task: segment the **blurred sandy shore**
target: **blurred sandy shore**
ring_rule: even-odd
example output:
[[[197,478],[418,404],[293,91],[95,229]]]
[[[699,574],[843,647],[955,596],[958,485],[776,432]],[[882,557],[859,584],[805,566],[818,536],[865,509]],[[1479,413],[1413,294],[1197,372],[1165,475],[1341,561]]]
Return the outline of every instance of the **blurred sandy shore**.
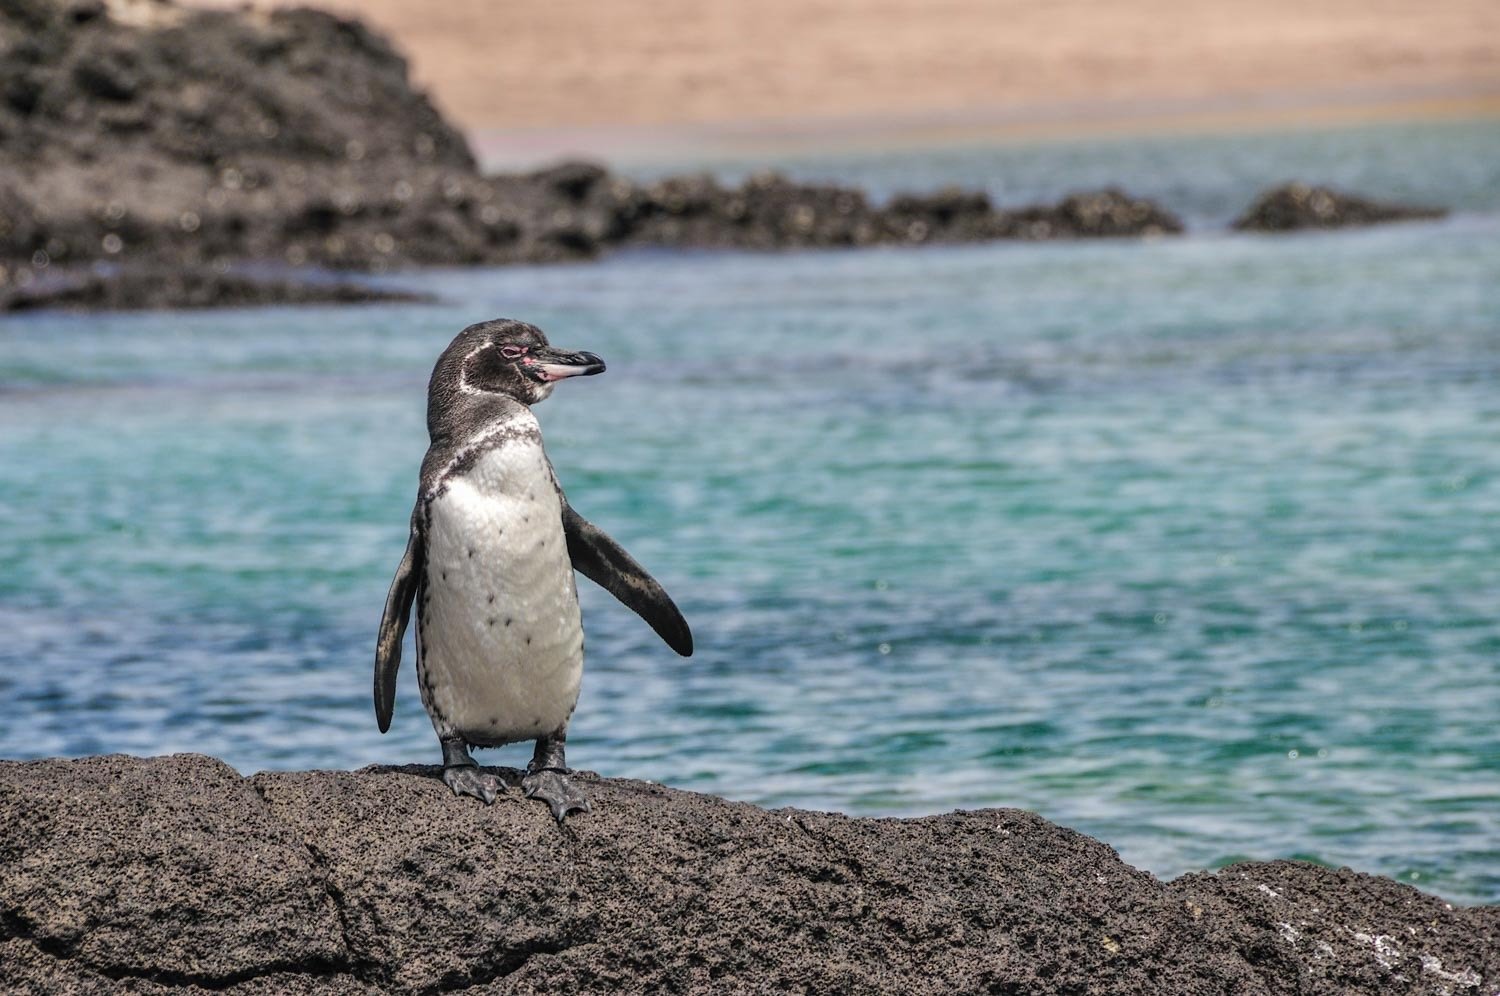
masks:
[[[320,5],[367,19],[392,35],[411,58],[414,76],[478,142],[487,159],[525,159],[572,151],[625,156],[782,141],[841,144],[980,132],[1073,130],[1315,117],[1324,120],[1394,113],[1409,115],[1500,111],[1500,5],[1491,0],[1128,0],[1057,0],[765,0],[755,3],[654,0],[644,5],[575,0],[448,0],[433,4],[396,0],[313,0]],[[295,0],[256,0],[288,6]]]

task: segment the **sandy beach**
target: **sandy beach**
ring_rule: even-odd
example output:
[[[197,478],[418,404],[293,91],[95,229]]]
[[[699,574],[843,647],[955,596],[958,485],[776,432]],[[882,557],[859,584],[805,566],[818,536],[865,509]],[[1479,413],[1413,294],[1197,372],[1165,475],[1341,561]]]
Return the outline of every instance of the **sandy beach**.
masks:
[[[327,8],[362,17],[391,34],[410,58],[414,77],[458,123],[475,135],[486,158],[534,158],[569,150],[627,155],[743,143],[843,144],[989,132],[1091,131],[1224,122],[1490,112],[1500,108],[1500,6],[1488,0],[1400,0],[1374,5],[1353,0],[1230,0],[1212,5],[1179,0],[1034,4],[1013,0],[773,0],[756,4],[706,4],[677,0],[638,5],[570,2],[458,0],[427,6],[396,0],[328,0]]]

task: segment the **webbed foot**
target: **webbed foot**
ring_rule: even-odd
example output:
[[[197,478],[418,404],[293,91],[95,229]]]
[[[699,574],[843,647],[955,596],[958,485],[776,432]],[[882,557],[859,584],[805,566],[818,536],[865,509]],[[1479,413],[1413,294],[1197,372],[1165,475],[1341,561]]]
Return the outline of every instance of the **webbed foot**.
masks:
[[[571,812],[591,812],[591,804],[583,793],[568,780],[566,769],[550,768],[531,769],[522,781],[522,788],[526,797],[540,800],[548,804],[553,816],[560,825]]]
[[[472,764],[444,767],[442,776],[444,781],[452,790],[456,796],[469,795],[479,799],[487,805],[492,804],[498,796],[506,791],[505,783],[494,775],[481,772],[479,768]]]

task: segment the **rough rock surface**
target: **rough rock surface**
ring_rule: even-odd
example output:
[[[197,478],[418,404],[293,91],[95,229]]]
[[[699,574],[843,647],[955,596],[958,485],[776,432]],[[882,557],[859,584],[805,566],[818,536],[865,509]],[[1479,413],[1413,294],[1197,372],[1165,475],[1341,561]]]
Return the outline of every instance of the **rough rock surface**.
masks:
[[[1181,230],[1178,221],[1156,206],[1110,190],[1014,211],[993,210],[982,193],[943,191],[873,207],[859,190],[794,182],[770,173],[729,189],[706,177],[682,177],[641,185],[588,163],[569,163],[530,174],[482,176],[462,135],[409,83],[406,64],[387,41],[358,22],[303,8],[260,11],[187,9],[165,0],[9,0],[0,6],[0,283],[27,284],[48,267],[101,261],[127,265],[201,266],[245,259],[374,272],[410,265],[496,264],[589,258],[619,245],[767,248],[1019,238],[1153,235]],[[172,303],[168,285],[158,303]]]
[[[759,808],[643,783],[583,775],[596,807],[558,830],[542,807],[511,793],[489,808],[453,797],[430,768],[262,774],[246,780],[212,757],[182,755],[165,758],[96,757],[73,761],[0,762],[0,992],[467,993],[687,992],[1334,994],[1353,993],[1492,994],[1500,983],[1500,908],[1463,909],[1385,879],[1291,862],[1252,863],[1163,883],[1122,863],[1109,847],[1025,812],[997,809],[897,821]],[[519,772],[495,769],[514,785]]]
[[[1353,226],[1364,226],[1399,221],[1443,218],[1447,213],[1445,209],[1382,202],[1324,187],[1292,182],[1263,192],[1245,212],[1232,223],[1237,230],[1273,232],[1303,229],[1328,229]]]

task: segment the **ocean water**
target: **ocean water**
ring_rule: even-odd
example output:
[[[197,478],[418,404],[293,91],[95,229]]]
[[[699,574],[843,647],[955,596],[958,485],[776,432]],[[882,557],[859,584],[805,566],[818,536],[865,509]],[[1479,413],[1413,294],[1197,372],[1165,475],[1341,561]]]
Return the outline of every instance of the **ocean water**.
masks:
[[[897,816],[985,806],[1022,806],[1112,843],[1126,860],[1166,876],[1246,858],[1301,857],[1391,875],[1459,902],[1500,902],[1500,181],[1500,128],[1476,122],[1300,135],[1139,139],[792,163],[793,170],[859,178],[900,175],[916,187],[1013,171],[1043,194],[1109,179],[1161,197],[1196,221],[1179,240],[755,254],[640,253],[589,265],[436,272],[393,278],[440,293],[443,304],[132,315],[32,315],[0,324],[0,757],[207,751],[245,771],[439,760],[407,656],[392,733],[376,733],[370,700],[372,646],[386,588],[402,549],[422,451],[425,378],[436,355],[462,325],[499,314],[525,318],[610,362],[605,376],[564,384],[537,412],[570,500],[651,567],[694,625],[698,654],[679,660],[630,612],[581,581],[589,648],[584,690],[568,742],[574,765],[758,802]],[[1460,206],[1450,220],[1357,231],[1257,238],[1216,228],[1273,173],[1312,179],[1317,156],[1361,180],[1356,189]],[[480,758],[521,765],[530,749],[520,744]]]

